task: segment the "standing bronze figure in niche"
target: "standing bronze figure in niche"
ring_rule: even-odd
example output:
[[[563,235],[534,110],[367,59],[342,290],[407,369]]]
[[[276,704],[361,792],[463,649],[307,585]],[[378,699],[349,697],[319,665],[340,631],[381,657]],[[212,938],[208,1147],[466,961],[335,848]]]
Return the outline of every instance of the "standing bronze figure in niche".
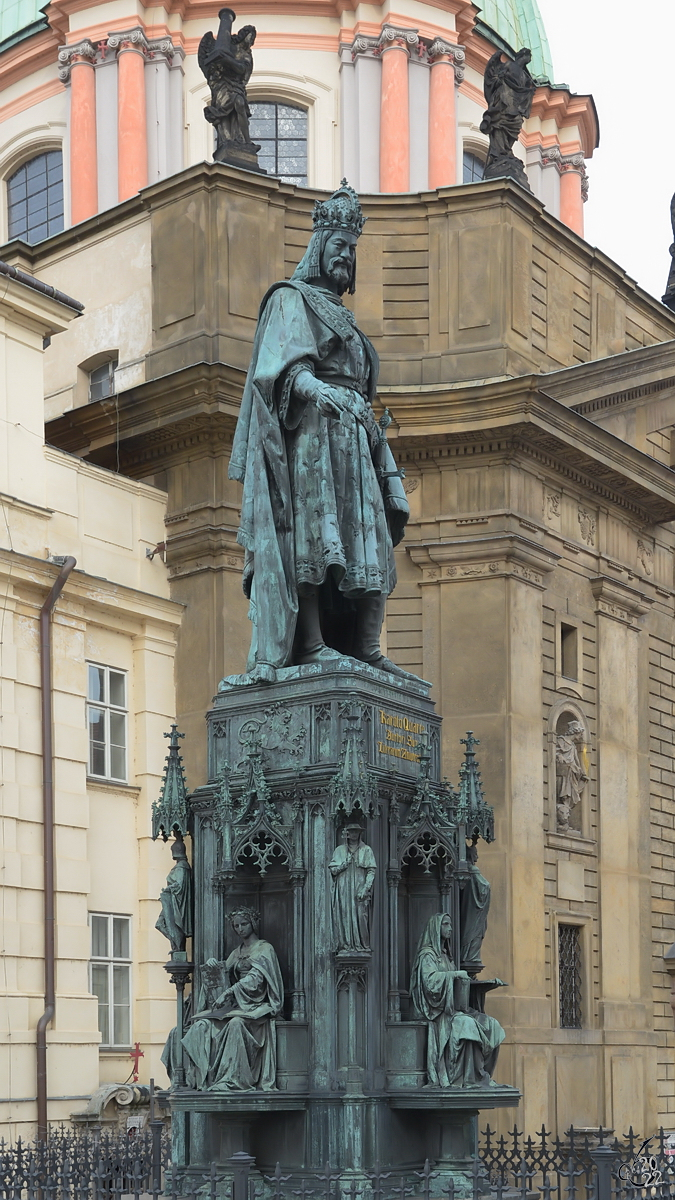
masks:
[[[167,878],[166,885],[160,893],[161,912],[155,927],[169,940],[172,951],[185,951],[186,939],[192,936],[192,916],[193,898],[192,873],[187,857],[186,848],[182,837],[176,836],[171,849],[174,864]]]
[[[410,678],[380,652],[380,634],[387,597],[396,584],[393,548],[401,540],[410,509],[385,434],[372,413],[379,366],[377,354],[340,297],[355,290],[356,245],[365,221],[356,193],[344,182],[331,198],[314,206],[312,235],[308,249],[289,281],[275,283],[263,299],[228,472],[244,484],[238,541],[246,548],[243,587],[249,598],[253,635],[246,676],[230,677],[228,684],[274,682],[277,669],[294,664],[319,664],[350,655],[385,672]]]
[[[470,980],[468,973],[456,968],[451,952],[452,922],[448,914],[435,914],[429,920],[420,941],[411,975],[411,995],[416,1009],[428,1023],[427,1064],[428,1086],[449,1087],[490,1086],[497,1059],[499,1046],[506,1035],[495,1018],[471,1008],[469,1000]]]
[[[208,1005],[207,1011],[198,1011],[182,1042],[186,1056],[186,1082],[193,1088],[218,1092],[276,1089],[276,1034],[274,1018],[282,1011],[284,988],[277,955],[272,945],[258,937],[259,913],[244,907],[231,912],[229,919],[241,942],[223,963],[210,958],[202,969],[203,984],[198,1003]]]
[[[377,866],[373,851],[363,840],[363,832],[359,824],[353,823],[344,827],[345,843],[337,847],[329,864],[329,868],[333,877],[332,908],[335,947],[336,951],[370,951],[370,915],[373,887]]]

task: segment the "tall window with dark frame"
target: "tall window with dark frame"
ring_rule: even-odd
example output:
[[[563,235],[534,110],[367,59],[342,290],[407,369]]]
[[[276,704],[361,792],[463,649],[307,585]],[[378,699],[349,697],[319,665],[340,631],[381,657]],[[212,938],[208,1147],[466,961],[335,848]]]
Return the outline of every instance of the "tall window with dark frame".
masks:
[[[483,180],[485,171],[485,161],[475,154],[469,151],[464,151],[463,156],[463,183],[470,183]]]
[[[275,102],[251,102],[250,134],[253,141],[260,144],[261,148],[258,157],[260,168],[290,184],[307,185],[307,155],[308,115],[306,110],[297,107]]]
[[[582,1029],[582,986],[581,963],[581,929],[578,925],[559,924],[558,929],[559,1014],[560,1028]]]
[[[63,163],[61,150],[40,154],[22,165],[7,181],[8,239],[21,238],[32,244],[39,242],[64,229],[63,173]]]

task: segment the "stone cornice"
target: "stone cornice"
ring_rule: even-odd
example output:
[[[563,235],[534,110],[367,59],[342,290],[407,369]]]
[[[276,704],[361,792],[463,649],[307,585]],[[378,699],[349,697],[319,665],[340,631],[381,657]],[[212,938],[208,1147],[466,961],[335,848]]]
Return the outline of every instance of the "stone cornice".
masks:
[[[647,595],[613,578],[601,574],[590,579],[591,590],[596,601],[596,613],[623,624],[639,632],[638,618],[648,613],[654,600]]]
[[[395,414],[397,437],[390,433],[390,443],[398,461],[414,463],[442,458],[523,454],[575,483],[577,489],[630,512],[643,525],[675,520],[675,472],[536,389],[541,377],[527,376],[453,389],[434,386],[407,392],[381,390],[379,400]],[[225,365],[198,363],[169,378],[151,381],[120,396],[117,409],[104,400],[72,410],[47,424],[47,440],[63,449],[85,456],[102,466],[115,466],[115,436],[119,428],[121,469],[135,477],[144,475],[144,464],[179,454],[188,447],[209,441],[230,442],[244,382],[244,372]]]
[[[447,541],[407,546],[411,558],[422,570],[424,583],[441,583],[464,582],[478,578],[513,578],[542,590],[546,588],[546,577],[555,567],[561,556],[541,545],[515,533],[498,533],[459,538]]]

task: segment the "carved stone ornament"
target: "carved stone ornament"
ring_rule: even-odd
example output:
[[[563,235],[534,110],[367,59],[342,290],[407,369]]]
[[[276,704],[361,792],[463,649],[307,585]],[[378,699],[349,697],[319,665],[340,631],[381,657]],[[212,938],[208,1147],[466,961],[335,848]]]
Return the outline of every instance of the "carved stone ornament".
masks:
[[[588,778],[581,758],[585,758],[585,733],[583,725],[578,720],[569,720],[564,729],[556,734],[556,799],[557,831],[563,833],[579,833],[570,824],[574,809],[580,804]]]
[[[73,61],[80,59],[88,60],[93,64],[97,55],[97,51],[90,39],[86,38],[80,42],[60,49],[58,55],[58,77],[63,83],[69,82]]]
[[[379,39],[379,45],[383,50],[394,43],[402,44],[406,47],[411,47],[416,46],[419,42],[419,37],[416,30],[397,27],[386,23],[382,28]]]
[[[637,557],[638,563],[641,567],[645,575],[652,576],[654,571],[654,553],[653,548],[642,540],[638,538],[637,547]]]
[[[436,59],[443,57],[449,57],[452,61],[454,66],[455,82],[458,87],[465,79],[465,67],[466,57],[464,47],[448,43],[437,36],[430,44],[427,51],[428,60],[432,63]]]
[[[547,520],[552,521],[561,516],[561,503],[562,497],[560,492],[546,491],[544,499],[544,515]]]
[[[578,508],[578,521],[582,538],[585,543],[590,546],[594,546],[596,533],[596,520],[581,504]]]

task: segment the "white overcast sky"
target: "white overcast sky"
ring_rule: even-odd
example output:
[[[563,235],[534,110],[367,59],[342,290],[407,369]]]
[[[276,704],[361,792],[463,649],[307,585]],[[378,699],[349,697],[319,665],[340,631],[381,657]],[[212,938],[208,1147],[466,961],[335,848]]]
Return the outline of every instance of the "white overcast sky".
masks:
[[[660,298],[664,291],[671,259],[667,251],[673,239],[669,209],[675,186],[675,0],[564,0],[537,0],[550,42],[556,82],[568,83],[573,92],[593,94],[600,123],[600,144],[587,166],[591,191],[585,207],[585,237],[604,251],[647,291]]]

